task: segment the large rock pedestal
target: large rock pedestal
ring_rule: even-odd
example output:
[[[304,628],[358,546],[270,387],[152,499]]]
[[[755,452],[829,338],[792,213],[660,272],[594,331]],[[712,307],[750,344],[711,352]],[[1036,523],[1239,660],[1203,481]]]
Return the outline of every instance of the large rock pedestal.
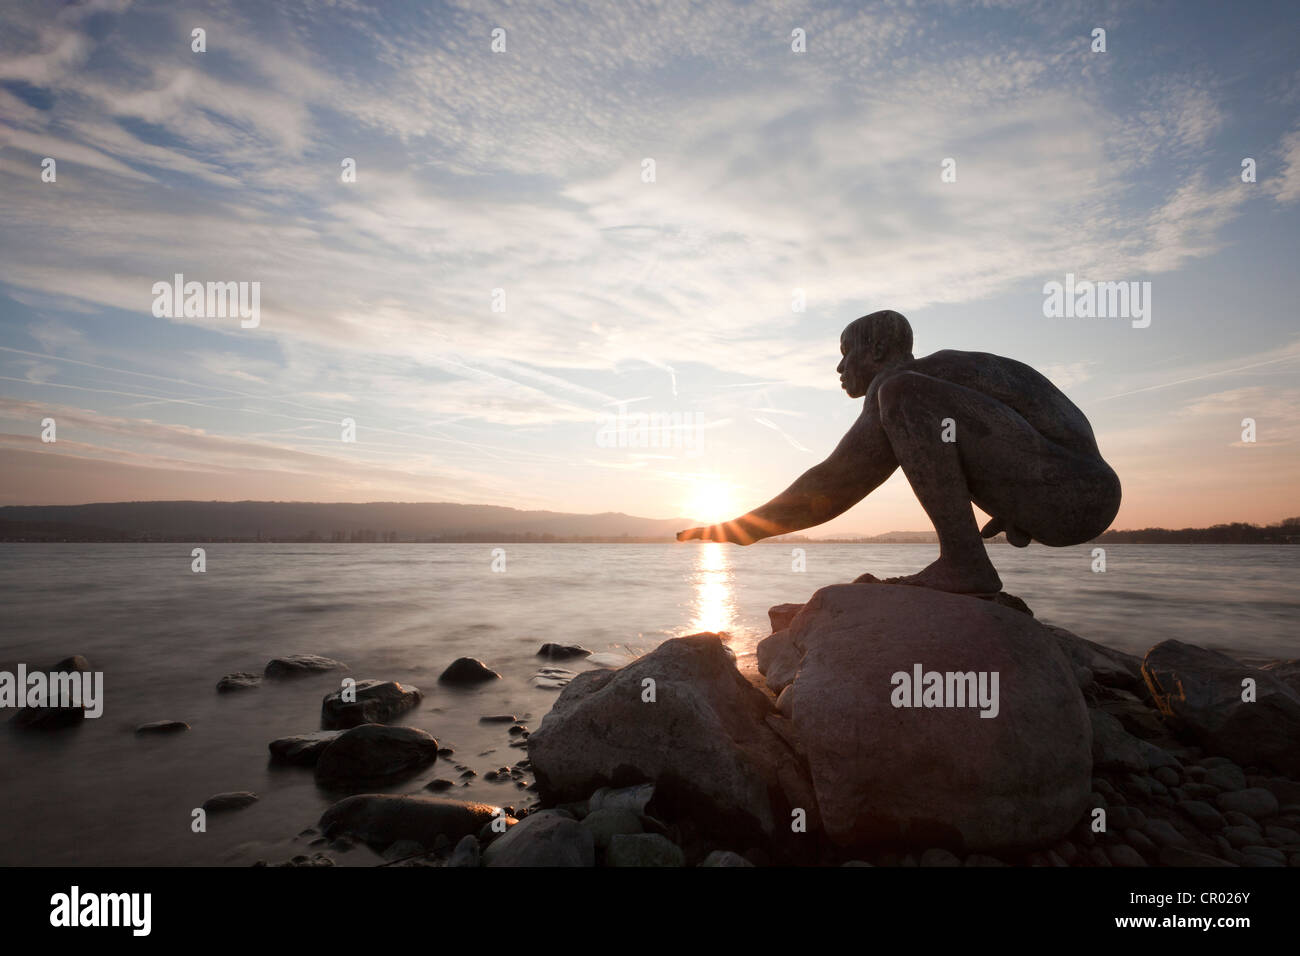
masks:
[[[949,846],[970,851],[1042,846],[1062,838],[1086,811],[1092,768],[1090,719],[1072,668],[1049,629],[1022,613],[981,600],[909,586],[848,583],[824,588],[781,630],[759,645],[759,666],[777,691],[788,686],[779,706],[790,718],[800,753],[807,762],[825,834],[843,848],[889,845]],[[901,687],[894,675],[906,674],[910,682],[919,663],[922,673],[938,672],[946,677],[938,699],[946,697],[948,674],[984,674],[986,689],[997,674],[997,716],[982,717],[980,706],[894,706],[901,696],[921,692]]]

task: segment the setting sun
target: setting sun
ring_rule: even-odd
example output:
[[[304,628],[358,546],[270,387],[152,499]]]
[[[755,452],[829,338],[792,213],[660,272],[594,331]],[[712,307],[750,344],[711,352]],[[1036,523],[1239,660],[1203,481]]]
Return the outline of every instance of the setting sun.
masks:
[[[687,515],[696,520],[710,524],[725,521],[735,516],[730,484],[715,475],[702,475],[696,481],[685,506]]]

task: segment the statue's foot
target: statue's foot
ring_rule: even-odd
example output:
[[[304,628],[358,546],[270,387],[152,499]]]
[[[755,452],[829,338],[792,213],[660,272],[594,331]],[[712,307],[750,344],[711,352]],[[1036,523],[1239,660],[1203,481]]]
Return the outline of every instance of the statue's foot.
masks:
[[[984,568],[954,565],[941,557],[921,571],[911,575],[885,579],[882,583],[918,586],[951,593],[988,595],[1000,592],[1002,585],[999,576],[991,564]]]

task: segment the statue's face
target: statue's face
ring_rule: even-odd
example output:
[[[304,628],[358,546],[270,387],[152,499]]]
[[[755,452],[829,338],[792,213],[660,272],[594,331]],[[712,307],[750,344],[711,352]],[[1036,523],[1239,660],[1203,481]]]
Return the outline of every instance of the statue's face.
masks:
[[[854,325],[849,325],[842,334],[840,342],[842,358],[837,368],[842,387],[851,398],[859,398],[864,396],[878,369],[869,348],[861,336],[855,334]]]

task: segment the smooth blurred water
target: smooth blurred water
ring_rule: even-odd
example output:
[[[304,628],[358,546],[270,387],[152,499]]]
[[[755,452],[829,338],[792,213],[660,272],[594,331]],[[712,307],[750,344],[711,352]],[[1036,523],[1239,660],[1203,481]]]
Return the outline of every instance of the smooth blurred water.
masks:
[[[768,633],[767,607],[806,600],[816,589],[869,571],[882,577],[919,570],[938,554],[932,545],[806,545],[806,572],[793,572],[791,545],[505,545],[506,571],[493,572],[493,545],[207,545],[207,572],[191,573],[190,545],[0,544],[0,669],[41,666],[78,652],[105,674],[105,716],[60,733],[0,733],[0,864],[248,864],[257,859],[282,860],[307,849],[295,836],[341,795],[318,790],[309,769],[270,767],[265,745],[276,737],[319,729],[320,698],[340,685],[337,672],[220,696],[213,686],[226,672],[260,671],[273,655],[316,653],[346,661],[352,677],[394,679],[424,690],[424,704],[398,721],[428,730],[481,775],[448,795],[523,806],[529,795],[510,786],[483,781],[484,772],[523,758],[502,725],[480,725],[479,715],[514,712],[534,729],[559,692],[534,686],[542,642],[581,643],[612,665],[652,649],[667,638],[703,630],[727,630],[741,656]],[[1300,547],[1122,545],[1106,548],[1107,572],[1093,574],[1091,548],[990,548],[1007,590],[1026,599],[1039,618],[1136,655],[1169,637],[1223,650],[1247,661],[1300,657]],[[478,656],[504,677],[468,692],[438,686],[438,674],[457,656]],[[191,810],[217,792],[248,789],[262,797],[249,809],[210,817],[207,834],[190,832]],[[158,718],[186,720],[192,731],[162,738],[136,737],[133,727]],[[459,777],[443,759],[389,791],[418,793],[434,777]],[[361,848],[339,856],[339,863],[374,864],[376,856]],[[560,662],[575,671],[596,665]]]

